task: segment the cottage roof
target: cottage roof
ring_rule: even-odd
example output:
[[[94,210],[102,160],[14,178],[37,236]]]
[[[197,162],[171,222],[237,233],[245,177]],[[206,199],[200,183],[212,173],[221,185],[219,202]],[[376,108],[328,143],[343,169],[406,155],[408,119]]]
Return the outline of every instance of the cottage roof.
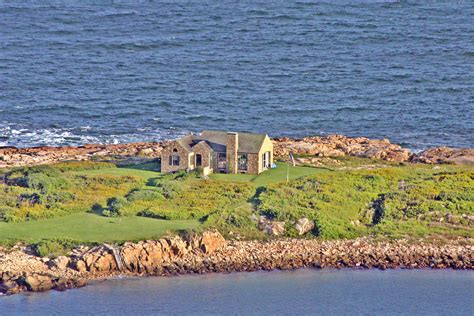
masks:
[[[189,152],[192,151],[191,144],[192,146],[193,135],[188,135],[176,140],[176,142],[182,146],[185,149]]]
[[[199,135],[188,135],[177,140],[180,145],[188,151],[190,152],[194,146],[204,141],[210,148],[216,152],[226,152],[227,142],[227,132],[223,131],[217,131],[205,130]],[[238,132],[238,152],[247,153],[258,153],[260,150],[267,135],[265,134],[261,134],[242,132]]]
[[[242,132],[238,132],[238,152],[249,153],[258,153],[262,146],[266,136],[266,134],[261,134]],[[204,130],[201,135],[201,137],[211,143],[218,144],[224,147],[224,151],[225,151],[227,139],[227,132],[223,131],[218,131]]]

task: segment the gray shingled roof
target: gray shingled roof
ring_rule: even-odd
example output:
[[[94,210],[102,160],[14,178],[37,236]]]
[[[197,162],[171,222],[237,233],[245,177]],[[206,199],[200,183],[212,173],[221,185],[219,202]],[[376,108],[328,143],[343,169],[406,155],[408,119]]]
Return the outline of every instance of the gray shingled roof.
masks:
[[[204,141],[216,152],[226,152],[227,136],[227,131],[217,131],[205,130],[199,135],[189,135],[181,138],[176,141],[183,146],[187,151],[192,151],[192,147],[199,143],[199,142]],[[259,134],[243,132],[238,132],[238,152],[247,153],[258,153],[262,146],[266,136],[265,134]]]
[[[238,132],[238,151],[245,153],[258,153],[262,146],[266,136],[265,134],[248,133],[244,132]],[[202,132],[201,137],[211,143],[217,144],[223,146],[225,151],[227,132],[223,131],[214,131],[206,130]]]
[[[177,144],[178,143],[184,148],[188,151],[192,151],[191,144],[192,144],[193,136],[194,135],[188,135],[176,140]]]

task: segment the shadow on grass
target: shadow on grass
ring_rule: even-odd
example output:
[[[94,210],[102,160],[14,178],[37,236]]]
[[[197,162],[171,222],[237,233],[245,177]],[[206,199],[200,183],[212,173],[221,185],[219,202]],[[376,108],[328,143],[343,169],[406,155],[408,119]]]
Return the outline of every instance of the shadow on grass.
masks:
[[[260,199],[259,201],[260,194],[261,194],[267,190],[265,186],[259,186],[261,187],[257,187],[257,188],[254,195],[253,195],[248,201],[254,206],[255,210],[260,203]]]
[[[107,209],[103,207],[98,203],[94,203],[91,208],[88,212],[89,213],[97,215],[103,217],[103,211]]]
[[[156,187],[157,183],[158,180],[162,178],[162,176],[158,177],[149,178],[146,183],[146,186]]]

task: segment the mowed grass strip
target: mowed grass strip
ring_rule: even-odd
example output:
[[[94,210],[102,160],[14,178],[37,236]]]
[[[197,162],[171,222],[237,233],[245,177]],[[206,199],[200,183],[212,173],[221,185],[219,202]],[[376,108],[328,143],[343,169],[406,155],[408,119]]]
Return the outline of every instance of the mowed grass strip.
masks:
[[[30,242],[34,242],[44,238],[66,238],[86,242],[118,242],[130,240],[137,240],[157,238],[169,231],[173,231],[196,228],[201,224],[196,220],[162,220],[135,216],[118,218],[109,218],[90,213],[79,213],[62,217],[43,220],[30,221],[18,223],[8,223],[0,222],[0,240],[20,240]]]
[[[290,181],[301,177],[321,173],[329,172],[329,170],[321,168],[297,166],[293,166],[282,162],[276,162],[277,167],[266,171],[258,175],[240,174],[223,174],[217,173],[209,175],[212,180],[218,180],[240,182],[249,182],[254,183],[257,187],[279,182],[283,182],[287,180],[287,174]]]

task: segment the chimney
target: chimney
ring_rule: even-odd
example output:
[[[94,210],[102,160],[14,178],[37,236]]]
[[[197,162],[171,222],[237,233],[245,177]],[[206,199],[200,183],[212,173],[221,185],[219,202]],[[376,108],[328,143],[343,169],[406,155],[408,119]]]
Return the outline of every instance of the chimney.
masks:
[[[238,170],[237,160],[238,146],[238,133],[232,132],[228,132],[226,136],[226,142],[227,150],[226,148],[227,166],[227,173],[236,174]]]

